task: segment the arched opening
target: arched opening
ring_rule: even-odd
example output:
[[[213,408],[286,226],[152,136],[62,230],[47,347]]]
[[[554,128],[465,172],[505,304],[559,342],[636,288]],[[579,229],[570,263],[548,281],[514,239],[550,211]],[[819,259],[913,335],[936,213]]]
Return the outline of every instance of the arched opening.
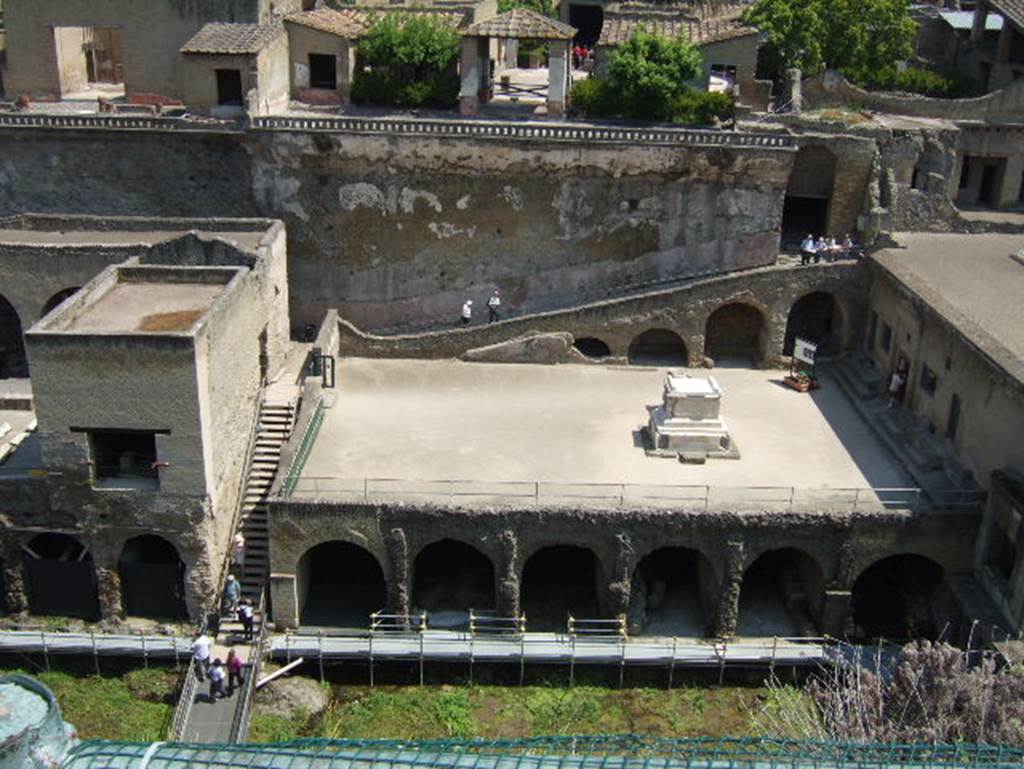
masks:
[[[682,547],[666,547],[655,551],[640,561],[632,577],[628,619],[631,632],[661,636],[701,637],[709,632],[708,618],[712,616],[717,599],[716,583],[709,561],[699,551]]]
[[[799,337],[815,343],[817,347],[817,356],[836,355],[841,351],[841,319],[836,300],[832,294],[822,291],[816,291],[799,298],[792,306],[788,315],[785,336],[783,354],[792,355],[795,338]]]
[[[0,295],[0,379],[9,378],[28,378],[28,367],[24,344],[22,325],[18,313],[6,298]]]
[[[599,359],[608,357],[611,353],[609,346],[600,339],[589,337],[574,340],[574,348],[583,355],[589,358]]]
[[[590,2],[583,3],[569,3],[569,24],[577,30],[574,40],[574,45],[581,45],[591,49],[595,47],[599,39],[603,26],[603,9],[601,5]]]
[[[187,618],[184,583],[185,567],[175,546],[160,536],[144,535],[127,540],[122,550],[118,565],[122,588],[125,612],[130,616],[177,619]]]
[[[764,317],[760,310],[751,305],[737,302],[724,305],[716,309],[707,319],[705,331],[705,353],[717,362],[722,358],[742,358],[755,362],[760,359],[765,325]]]
[[[99,617],[97,582],[92,555],[73,537],[58,533],[45,533],[35,536],[24,548],[24,570],[30,612],[34,614],[64,616],[94,620]]]
[[[493,609],[495,602],[494,565],[488,557],[472,546],[448,538],[425,547],[416,557],[413,573],[413,594],[412,599],[414,611],[426,610],[429,614],[428,625],[436,627],[455,627],[465,625],[468,620],[468,609]]]
[[[796,156],[788,180],[782,216],[782,243],[784,247],[798,246],[802,238],[809,234],[817,236],[826,234],[829,211],[835,176],[837,160],[835,155],[825,147],[815,146],[801,147]]]
[[[70,287],[62,290],[53,295],[44,305],[40,315],[40,319],[45,317],[65,300],[80,290],[80,287]]]
[[[639,365],[662,366],[686,366],[688,362],[687,348],[682,338],[674,332],[666,329],[651,329],[640,334],[631,342],[628,352],[628,359],[630,364]]]
[[[599,605],[597,590],[599,569],[596,557],[589,549],[573,546],[551,546],[543,548],[532,555],[524,565],[521,590],[521,609],[527,619],[527,626],[530,631],[566,631],[568,615],[583,619],[599,617]]]
[[[300,609],[300,624],[307,626],[331,626],[365,628],[369,623],[369,614],[386,607],[386,584],[382,568],[376,558],[364,548],[343,541],[329,541],[311,548],[300,558],[297,568],[297,596]]]
[[[748,568],[742,582],[739,603],[737,634],[749,636],[776,636],[803,637],[817,635],[818,621],[824,590],[822,574],[816,562],[806,554],[791,547],[762,553]]]
[[[852,589],[853,633],[856,640],[889,639],[938,639],[945,627],[949,613],[943,609],[941,597],[944,573],[942,567],[930,559],[918,555],[905,554],[887,557],[871,565],[857,578]]]

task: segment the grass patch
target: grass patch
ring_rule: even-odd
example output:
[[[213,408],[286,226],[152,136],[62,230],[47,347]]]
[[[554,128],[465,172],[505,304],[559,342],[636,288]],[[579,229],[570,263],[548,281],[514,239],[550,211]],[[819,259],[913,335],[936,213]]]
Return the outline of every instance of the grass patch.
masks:
[[[764,687],[725,686],[717,688],[698,686],[671,689],[541,686],[508,687],[504,686],[380,686],[375,688],[341,685],[334,687],[332,700],[323,715],[313,719],[301,713],[292,718],[265,714],[255,714],[250,731],[251,741],[272,741],[304,737],[424,739],[456,737],[514,738],[547,735],[615,733],[640,733],[666,737],[758,735],[762,723],[758,715],[774,695]]]
[[[56,697],[66,720],[76,727],[80,737],[87,739],[105,739],[150,741],[166,739],[176,701],[176,691],[179,674],[172,669],[159,667],[129,670],[120,675],[87,675],[76,671],[56,670],[49,672],[33,672],[15,669],[0,669],[0,675],[15,673],[26,673],[35,677],[51,689]]]

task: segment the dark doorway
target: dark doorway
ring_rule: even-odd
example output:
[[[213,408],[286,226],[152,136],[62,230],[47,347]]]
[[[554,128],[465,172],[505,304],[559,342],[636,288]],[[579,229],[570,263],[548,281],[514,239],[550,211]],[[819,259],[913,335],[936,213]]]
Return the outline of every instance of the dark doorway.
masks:
[[[243,96],[241,71],[237,69],[215,69],[217,85],[218,104],[222,106],[243,106]]]
[[[603,25],[603,10],[601,5],[569,4],[569,24],[577,29],[577,33],[574,39],[575,44],[592,48],[596,45],[601,33]]]
[[[523,570],[521,593],[521,610],[526,616],[528,631],[566,632],[569,614],[578,619],[599,618],[599,603],[597,595],[598,566],[596,558],[589,549],[573,546],[552,546],[540,549],[528,559]]]
[[[62,290],[53,295],[43,306],[40,318],[44,318],[64,301],[78,291],[81,287],[70,287]]]
[[[376,558],[368,551],[354,544],[338,541],[329,541],[313,547],[302,556],[297,567],[297,586],[300,609],[300,624],[307,626],[333,626],[359,628],[368,628],[371,613],[386,608],[386,585],[382,569]]]
[[[878,561],[863,572],[853,585],[852,598],[855,640],[869,641],[879,638],[892,640],[915,639],[937,640],[945,628],[944,613],[939,607],[937,599],[944,576],[942,567],[930,559],[917,555],[897,555]]]
[[[175,547],[165,539],[152,535],[143,535],[128,540],[122,550],[118,565],[122,586],[125,611],[129,616],[175,619],[187,618],[184,583],[185,567]]]
[[[783,354],[791,356],[796,336],[817,344],[817,356],[837,355],[841,350],[841,325],[836,301],[832,295],[826,292],[817,291],[803,296],[793,304],[788,315],[784,341]]]
[[[762,339],[764,331],[764,317],[758,309],[750,305],[742,303],[730,303],[716,309],[707,319],[705,333],[705,346],[706,354],[713,359],[726,358],[743,358],[753,362],[760,360]]]
[[[709,632],[708,618],[713,610],[716,597],[715,580],[708,560],[696,550],[680,547],[667,547],[655,551],[642,560],[635,571],[632,578],[628,618],[631,633],[662,636],[702,637]]]
[[[8,613],[7,598],[6,575],[3,561],[0,559],[0,616],[4,615]]]
[[[951,398],[947,421],[947,425],[945,435],[950,441],[955,441],[957,434],[959,421],[961,410],[961,400],[955,392]]]
[[[309,53],[310,87],[314,89],[336,90],[337,85],[336,66],[336,57],[332,55],[317,54]]]
[[[979,190],[979,202],[990,208],[995,208],[997,201],[997,184],[999,176],[1000,166],[990,163],[986,163],[983,167]]]
[[[599,339],[587,337],[588,338],[575,339],[573,347],[583,355],[589,358],[599,359],[608,357],[611,353],[609,346],[603,341]]]
[[[92,556],[77,540],[67,535],[55,533],[45,533],[36,536],[28,544],[24,552],[24,568],[30,612],[34,614],[74,617],[92,620],[99,618],[99,608],[96,576]]]
[[[424,610],[429,612],[428,626],[443,627],[463,626],[468,623],[468,609],[489,610],[495,606],[494,568],[490,559],[474,547],[448,538],[427,546],[421,551],[415,561],[413,575],[413,612]]]
[[[784,200],[781,243],[784,249],[795,249],[809,233],[816,237],[826,231],[829,201],[825,199],[800,197],[787,195]]]
[[[747,569],[741,587],[737,628],[737,635],[802,637],[815,636],[818,632],[816,618],[823,596],[823,582],[820,568],[810,556],[792,547],[767,552],[758,557]]]
[[[28,376],[28,367],[20,318],[12,305],[0,294],[0,379],[7,378],[24,378]]]
[[[798,246],[801,240],[809,233],[816,236],[827,234],[828,215],[834,186],[837,157],[824,146],[804,146],[798,151],[788,179],[782,219],[782,246],[788,248]]]
[[[628,352],[628,359],[630,364],[656,366],[685,366],[689,363],[686,345],[680,336],[674,332],[666,329],[651,329],[640,334],[631,342]]]

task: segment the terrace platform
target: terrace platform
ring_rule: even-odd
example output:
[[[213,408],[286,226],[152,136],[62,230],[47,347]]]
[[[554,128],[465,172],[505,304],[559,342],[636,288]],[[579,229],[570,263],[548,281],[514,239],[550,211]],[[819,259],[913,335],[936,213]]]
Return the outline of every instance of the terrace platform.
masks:
[[[338,398],[327,414],[296,485],[295,497],[341,499],[364,488],[363,479],[404,479],[410,481],[462,481],[485,485],[538,483],[576,486],[626,484],[651,488],[674,485],[718,487],[786,487],[814,491],[911,487],[910,477],[875,436],[839,388],[826,378],[824,388],[805,395],[783,386],[784,371],[718,367],[713,371],[723,390],[722,412],[741,451],[741,460],[693,465],[645,454],[645,407],[660,401],[666,368],[642,367],[500,365],[449,361],[347,359],[338,366]],[[437,494],[437,484],[423,483],[423,499]],[[403,499],[416,499],[415,483],[402,493]]]

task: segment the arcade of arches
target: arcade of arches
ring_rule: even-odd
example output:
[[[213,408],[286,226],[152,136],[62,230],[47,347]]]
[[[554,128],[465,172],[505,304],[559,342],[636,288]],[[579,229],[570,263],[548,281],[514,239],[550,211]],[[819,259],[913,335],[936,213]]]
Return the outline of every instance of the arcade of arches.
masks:
[[[686,345],[682,338],[674,331],[659,328],[648,330],[638,335],[630,344],[628,354],[629,363],[637,365],[666,366],[686,366],[688,362],[688,353]]]
[[[794,340],[798,337],[816,343],[818,356],[833,355],[841,352],[842,339],[841,334],[842,328],[838,305],[834,297],[827,292],[817,291],[802,296],[792,306],[788,315],[783,350],[783,355],[792,355]]]
[[[764,316],[758,308],[745,303],[734,302],[719,307],[707,319],[705,330],[705,354],[718,362],[722,358],[742,358],[756,363],[763,357],[762,353],[765,344],[766,324]]]
[[[23,548],[23,563],[29,610],[32,614],[64,616],[93,620],[99,617],[98,585],[92,555],[76,538],[60,533],[42,533],[32,538]]]
[[[123,547],[118,564],[118,571],[121,581],[124,611],[129,616],[175,619],[184,619],[188,616],[185,601],[185,567],[175,547],[165,539],[152,535],[143,535],[128,540]]]
[[[611,576],[595,551],[585,546],[553,545],[537,549],[522,562],[518,586],[518,608],[530,632],[566,632],[568,619],[609,619],[619,610],[625,613],[630,635],[692,637],[739,636],[818,637],[824,633],[866,642],[874,638],[937,637],[955,616],[944,582],[944,571],[938,564],[920,555],[894,555],[863,566],[852,583],[832,585],[821,562],[807,552],[793,547],[770,549],[749,560],[715,560],[693,547],[666,545],[638,559],[626,575]],[[444,539],[421,548],[408,562],[408,570],[398,584],[388,585],[383,562],[368,550],[348,542],[328,541],[312,547],[300,557],[295,578],[300,627],[326,627],[366,628],[374,611],[426,613],[429,628],[465,628],[469,610],[489,611],[499,607],[498,576],[503,573],[493,558],[468,542]],[[403,594],[410,596],[407,609],[401,604]],[[289,621],[275,617],[285,627]]]

